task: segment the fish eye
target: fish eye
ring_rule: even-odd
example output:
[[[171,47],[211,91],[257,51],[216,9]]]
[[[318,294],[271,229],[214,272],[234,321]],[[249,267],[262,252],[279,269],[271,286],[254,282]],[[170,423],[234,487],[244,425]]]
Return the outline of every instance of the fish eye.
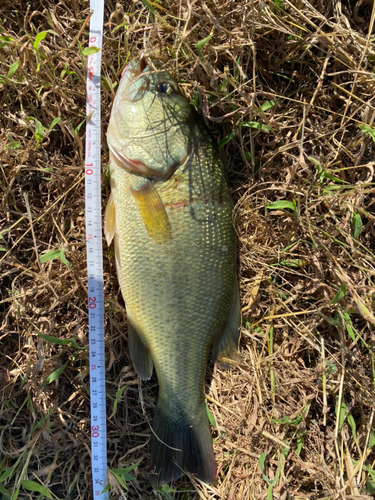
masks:
[[[169,85],[165,82],[158,84],[158,89],[157,89],[159,93],[168,94],[170,91],[171,90]]]

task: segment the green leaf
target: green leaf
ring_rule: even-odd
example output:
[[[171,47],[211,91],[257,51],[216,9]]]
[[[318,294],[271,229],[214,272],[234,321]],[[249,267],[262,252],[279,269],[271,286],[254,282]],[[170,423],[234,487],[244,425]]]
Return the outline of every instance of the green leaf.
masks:
[[[348,413],[347,418],[348,424],[350,425],[352,432],[353,437],[356,444],[358,446],[357,438],[356,433],[356,425],[354,419],[354,418],[351,413]]]
[[[51,343],[52,344],[63,345],[67,345],[71,344],[73,348],[82,349],[86,349],[86,347],[82,347],[78,345],[75,341],[77,337],[74,337],[70,339],[62,339],[52,336],[43,334],[40,332],[36,332],[39,337],[40,337],[47,342]]]
[[[51,260],[60,259],[63,263],[69,267],[70,267],[70,265],[66,258],[64,254],[64,248],[61,248],[63,249],[49,251],[39,257],[41,263],[44,263]]]
[[[135,478],[128,473],[137,467],[140,463],[141,463],[142,459],[142,457],[138,462],[133,465],[123,469],[111,469],[111,472],[122,487],[127,490],[128,489],[126,483],[126,482],[134,480]]]
[[[268,486],[267,493],[267,500],[273,500],[273,484],[271,484]]]
[[[56,380],[63,372],[65,369],[69,362],[70,361],[67,361],[59,368],[50,374],[44,382],[43,382],[41,386],[42,388]]]
[[[337,371],[336,366],[329,360],[327,359],[325,360],[327,365],[326,373],[333,373]]]
[[[347,182],[331,174],[325,170],[324,169],[316,159],[312,157],[308,157],[309,159],[317,169],[320,174],[320,181],[321,181],[325,178],[332,180],[341,184],[348,184]]]
[[[374,430],[373,428],[372,433],[369,440],[368,447],[370,450],[375,444],[375,428]]]
[[[308,157],[308,158],[318,170],[319,171],[323,170],[322,169],[322,167],[319,162],[320,161],[318,161],[313,157]]]
[[[365,320],[373,324],[375,324],[375,317],[373,313],[369,310],[360,298],[358,295],[355,299],[356,304],[358,309],[358,311]]]
[[[199,94],[196,92],[195,92],[192,99],[191,98],[190,104],[198,108],[199,106]]]
[[[10,499],[11,500],[17,500],[19,493],[20,489],[20,485],[18,486],[12,490],[12,495]]]
[[[342,284],[338,292],[333,298],[330,303],[330,304],[334,304],[341,300],[345,295],[347,290],[347,289],[345,285],[346,284]]]
[[[305,260],[301,259],[286,259],[288,260],[281,261],[280,264],[285,266],[299,268],[303,267],[309,263]]]
[[[163,493],[176,493],[177,491],[172,487],[167,484],[165,484],[160,488]],[[179,491],[182,491],[182,487],[181,490]]]
[[[50,126],[49,127],[50,132],[54,127],[55,125],[61,121],[61,117],[56,117],[52,122]]]
[[[296,210],[296,203],[294,199],[293,202],[290,202],[286,200],[279,200],[266,205],[266,208],[271,210],[282,209],[290,209],[294,211]]]
[[[21,480],[21,486],[27,490],[37,492],[43,495],[52,500],[52,495],[50,491],[44,486],[40,484],[33,481],[27,480]]]
[[[37,95],[38,95],[39,98],[41,93],[45,88],[50,87],[53,85],[48,82],[43,82],[41,85],[41,86],[38,91]]]
[[[77,136],[78,134],[78,133],[83,124],[85,124],[88,119],[90,119],[94,112],[91,112],[93,113],[89,113],[91,114],[87,116],[86,117],[83,121],[79,123],[77,127],[74,130],[74,132]]]
[[[341,321],[339,316],[337,315],[333,318],[331,318],[327,316],[322,313],[319,313],[329,324],[333,326],[340,327],[342,326],[342,321]]]
[[[39,45],[42,40],[47,36],[47,31],[44,31],[37,34],[34,42],[33,45],[35,51],[38,50]]]
[[[37,133],[41,134],[42,136],[46,129],[38,119],[34,118],[31,118],[34,120],[36,127]]]
[[[216,421],[207,404],[206,402],[206,408],[208,417],[210,424],[213,428],[216,428]]]
[[[362,230],[363,225],[362,220],[360,214],[356,213],[354,213],[352,218],[351,223],[353,230],[353,234],[354,238],[357,238],[361,232]]]
[[[151,14],[155,14],[156,13],[156,9],[152,6],[148,0],[142,0],[142,1],[144,4],[149,10]]]
[[[323,175],[324,177],[339,183],[344,184],[344,183],[346,184],[348,183],[324,170],[323,173]]]
[[[43,139],[45,135],[45,131],[46,129],[39,120],[33,117],[31,117],[27,119],[29,120],[33,120],[35,124],[35,136],[37,144],[38,145]]]
[[[262,474],[264,472],[266,456],[265,452],[264,451],[259,457],[259,463]]]
[[[366,481],[366,486],[367,492],[371,495],[375,495],[375,484],[374,484],[370,481]]]
[[[233,139],[236,134],[234,129],[232,129],[232,131],[226,136],[218,141],[218,145],[219,149],[221,148]]]
[[[375,128],[372,127],[368,125],[362,124],[364,125],[359,125],[360,130],[366,135],[369,135],[375,143]]]
[[[275,106],[275,102],[272,100],[265,102],[259,109],[258,107],[257,113],[261,112],[262,111],[264,112],[270,109],[274,106]]]
[[[271,421],[278,423],[282,425],[297,425],[301,422],[302,418],[303,417],[299,414],[293,419],[292,420],[290,416],[285,416],[279,419],[272,419],[271,417]]]
[[[138,467],[141,462],[142,462],[143,458],[142,458],[137,462],[135,464],[123,469],[119,469],[119,471],[124,471],[122,472],[127,473],[133,470],[137,467]]]
[[[58,34],[54,31],[50,29],[49,30],[43,31],[37,34],[35,38],[35,40],[33,44],[34,51],[36,52],[38,49],[41,41],[45,39],[48,33],[51,34],[56,35]]]
[[[205,58],[201,49],[207,44],[213,35],[213,33],[209,33],[211,34],[199,41],[196,45],[197,50],[200,56],[203,61],[205,60]]]
[[[8,134],[7,137],[9,142],[10,143],[5,145],[5,150],[13,150],[21,148],[22,146],[21,142],[18,141],[14,141],[14,140],[11,135],[12,134]]]
[[[267,125],[261,124],[259,122],[255,122],[251,121],[252,122],[243,122],[239,125],[242,127],[255,128],[255,129],[264,130],[274,130],[272,127]]]
[[[296,452],[299,457],[304,443],[304,438],[302,434],[303,433],[301,433],[297,435],[297,445]]]
[[[339,430],[341,430],[344,422],[345,421],[346,409],[347,407],[344,401],[342,401],[341,404],[339,411]],[[338,406],[336,404],[335,412],[337,416],[338,413]]]
[[[339,316],[341,319],[341,324],[344,324],[349,335],[353,341],[356,341],[356,337],[358,336],[358,333],[353,326],[349,312],[345,311],[339,310]]]
[[[46,415],[40,420],[35,423],[31,429],[29,433],[29,436],[31,436],[34,431],[39,427],[46,421],[47,421],[47,429],[50,429],[50,417],[53,412],[54,412],[55,408],[52,408],[48,413],[47,415]]]
[[[47,35],[47,31],[42,31],[36,35],[33,45],[35,51],[37,51],[39,47],[41,41],[44,40]]]
[[[0,40],[4,41],[5,42],[11,42],[15,40],[11,37],[5,35],[1,35],[3,36],[0,36]]]
[[[369,473],[371,477],[372,480],[375,480],[375,470],[370,467],[372,466],[367,465],[366,467],[364,464],[363,469],[363,470]]]
[[[100,48],[96,47],[86,47],[86,48],[82,50],[82,55],[85,56],[89,56],[93,54],[95,54],[100,51]]]
[[[274,0],[274,4],[280,8],[284,10],[286,9],[285,5],[283,1],[284,0]]]
[[[0,477],[0,483],[4,482],[7,478],[12,476],[14,471],[16,467],[16,465],[13,465],[13,466],[3,472]]]
[[[117,408],[118,400],[121,398],[122,394],[126,388],[127,387],[126,385],[124,386],[119,388],[116,392],[116,394],[113,406],[113,415],[115,415],[117,411]]]
[[[196,48],[199,50],[201,50],[209,41],[212,38],[213,34],[214,33],[210,33],[208,36],[201,40],[196,44]]]
[[[258,334],[259,334],[264,337],[265,335],[265,333],[259,325],[256,325],[254,328],[254,332]],[[245,326],[249,327],[251,324],[250,322]]]
[[[8,491],[0,482],[0,491],[3,500],[9,500],[11,497],[12,493],[9,489]]]
[[[268,477],[264,474],[265,466],[266,455],[264,451],[260,456],[259,459],[259,464],[262,474],[263,479],[268,483],[270,483],[270,481]]]
[[[350,319],[349,317],[349,321],[345,321],[345,325],[348,333],[352,340],[355,341],[356,341],[356,337],[354,329],[352,328],[352,324]]]
[[[7,74],[7,78],[11,79],[17,70],[20,64],[18,60],[11,65]]]

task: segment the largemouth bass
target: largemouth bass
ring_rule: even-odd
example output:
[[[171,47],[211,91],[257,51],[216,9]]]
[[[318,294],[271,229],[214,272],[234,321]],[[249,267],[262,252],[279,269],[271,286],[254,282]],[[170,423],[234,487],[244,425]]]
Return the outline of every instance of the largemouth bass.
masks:
[[[181,92],[173,78],[156,61],[147,66],[143,61],[132,61],[124,70],[113,105],[107,137],[110,154],[111,196],[108,202],[105,217],[105,233],[109,245],[114,238],[117,274],[126,306],[130,355],[139,379],[149,379],[155,367],[159,385],[159,396],[152,426],[150,483],[157,485],[176,480],[186,471],[206,482],[211,483],[215,480],[216,470],[204,392],[204,380],[209,352],[214,346],[214,356],[225,363],[236,362],[240,320],[239,296],[235,268],[235,236],[232,224],[232,203],[223,165],[214,142],[202,120]]]

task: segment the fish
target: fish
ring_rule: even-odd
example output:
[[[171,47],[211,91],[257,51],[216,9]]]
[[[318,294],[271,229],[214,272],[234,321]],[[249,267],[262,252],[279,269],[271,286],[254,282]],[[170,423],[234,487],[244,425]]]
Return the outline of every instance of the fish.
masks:
[[[113,104],[107,134],[109,154],[111,193],[106,207],[104,230],[108,244],[114,243],[117,276],[126,307],[129,351],[136,372],[141,381],[150,379],[155,368],[159,386],[159,393],[151,429],[150,484],[157,486],[174,481],[186,473],[207,483],[213,483],[217,475],[204,391],[205,374],[211,348],[215,359],[227,365],[237,364],[241,359],[238,352],[239,332],[241,321],[239,290],[236,275],[236,242],[232,219],[233,204],[224,167],[217,146],[203,120],[180,89],[176,81],[160,62],[134,59],[124,69]]]

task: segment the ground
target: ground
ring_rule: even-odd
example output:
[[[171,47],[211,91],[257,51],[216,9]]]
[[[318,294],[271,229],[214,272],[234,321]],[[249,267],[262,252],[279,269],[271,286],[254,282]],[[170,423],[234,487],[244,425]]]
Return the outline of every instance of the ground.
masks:
[[[126,317],[115,271],[113,252],[103,240],[104,258],[108,440],[111,498],[148,499],[371,499],[375,493],[374,362],[375,185],[374,181],[375,99],[374,3],[368,0],[280,0],[110,1],[106,1],[102,75],[102,189],[103,207],[109,195],[107,129],[111,105],[125,63],[134,56],[157,57],[170,69],[219,142],[235,203],[234,222],[238,238],[238,270],[243,318],[240,348],[245,361],[229,371],[209,363],[206,389],[208,405],[214,419],[212,432],[219,475],[214,485],[208,486],[186,477],[156,492],[148,483],[150,427],[157,394],[157,379],[140,384],[134,372],[127,347]],[[0,493],[3,499],[32,498],[91,499],[90,433],[84,192],[85,88],[89,11],[88,3],[82,0],[40,1],[3,0],[0,9],[0,260],[1,264],[0,441]],[[123,470],[136,464],[129,478]]]

